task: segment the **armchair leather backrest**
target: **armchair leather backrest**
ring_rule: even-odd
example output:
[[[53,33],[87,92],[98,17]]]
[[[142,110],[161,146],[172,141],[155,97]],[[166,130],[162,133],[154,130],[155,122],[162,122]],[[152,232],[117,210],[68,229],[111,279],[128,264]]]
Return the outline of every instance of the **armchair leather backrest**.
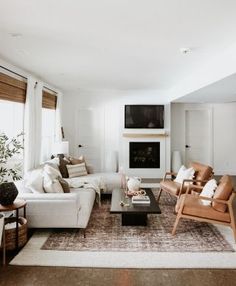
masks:
[[[209,180],[211,177],[213,173],[213,171],[212,167],[196,162],[191,162],[190,165],[190,167],[193,167],[195,171],[194,178],[194,179],[199,180]],[[205,183],[198,182],[197,185],[201,185],[201,186],[205,184]]]
[[[231,177],[228,175],[224,175],[220,180],[217,188],[215,191],[213,198],[227,201],[230,197],[233,191],[233,183]],[[212,205],[214,209],[221,212],[225,212],[227,210],[227,206],[224,204],[217,202],[213,202]]]

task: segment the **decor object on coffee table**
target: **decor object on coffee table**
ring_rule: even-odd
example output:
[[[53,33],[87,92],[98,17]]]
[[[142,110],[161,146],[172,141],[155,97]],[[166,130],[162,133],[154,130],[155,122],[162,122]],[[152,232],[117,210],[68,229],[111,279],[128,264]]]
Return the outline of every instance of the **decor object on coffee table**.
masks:
[[[128,191],[132,192],[136,192],[139,191],[141,183],[141,178],[137,177],[131,177],[127,179],[127,183]]]
[[[19,164],[12,167],[9,164],[9,159],[18,154],[20,154],[23,147],[20,141],[20,137],[24,135],[21,133],[15,137],[10,140],[5,133],[1,133],[0,136],[0,192],[0,204],[5,205],[12,204],[16,197],[18,193],[16,186],[11,182],[21,179],[21,175],[20,174],[22,166]]]

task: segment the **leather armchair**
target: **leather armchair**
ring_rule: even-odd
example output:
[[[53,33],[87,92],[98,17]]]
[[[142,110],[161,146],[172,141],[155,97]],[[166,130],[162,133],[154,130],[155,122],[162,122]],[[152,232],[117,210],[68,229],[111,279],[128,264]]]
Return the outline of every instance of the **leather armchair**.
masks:
[[[235,194],[231,178],[227,174],[221,178],[221,179],[217,188],[214,194],[213,198],[204,197],[200,195],[195,193],[191,193],[190,185],[187,189],[186,194],[182,194],[178,200],[175,208],[177,215],[175,223],[172,231],[172,235],[175,235],[177,226],[181,218],[185,218],[203,222],[226,225],[232,228],[234,236],[236,242],[236,234],[235,217],[233,209],[233,203],[235,198]],[[203,188],[203,186],[194,186],[194,189],[199,191],[200,193]],[[205,205],[201,202],[205,200],[212,202],[210,205]]]
[[[174,179],[175,178],[177,174],[172,172],[166,172],[166,173],[163,179],[160,183],[160,187],[159,194],[157,200],[158,202],[159,200],[163,190],[173,196],[177,197],[177,198],[181,196],[181,194],[186,192],[188,184],[193,185],[203,186],[213,175],[213,171],[212,167],[196,162],[191,162],[189,167],[193,167],[195,171],[194,177],[196,177],[192,180],[184,180],[182,184],[175,182]]]

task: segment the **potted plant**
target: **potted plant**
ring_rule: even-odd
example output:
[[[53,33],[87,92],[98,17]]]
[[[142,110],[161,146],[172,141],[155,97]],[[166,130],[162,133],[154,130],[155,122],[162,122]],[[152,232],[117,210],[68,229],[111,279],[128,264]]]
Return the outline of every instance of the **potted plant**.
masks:
[[[17,164],[10,162],[13,157],[14,156],[21,153],[23,146],[20,139],[23,135],[23,133],[21,133],[11,139],[4,133],[0,133],[0,204],[4,205],[8,205],[12,204],[18,194],[18,190],[13,182],[22,178],[21,174],[22,172],[22,164]]]

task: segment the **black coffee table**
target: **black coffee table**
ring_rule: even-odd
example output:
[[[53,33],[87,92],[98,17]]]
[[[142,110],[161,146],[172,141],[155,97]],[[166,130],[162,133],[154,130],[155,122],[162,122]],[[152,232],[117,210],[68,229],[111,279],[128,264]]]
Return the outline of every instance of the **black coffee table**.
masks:
[[[122,218],[122,226],[139,226],[137,225],[146,226],[147,224],[147,215],[150,214],[161,214],[161,211],[151,189],[147,189],[145,190],[150,199],[150,205],[134,205],[133,206],[131,197],[127,198],[125,196],[124,190],[120,189],[114,189],[112,193],[112,196],[110,212],[112,214],[121,214]],[[123,206],[123,208],[120,204],[121,200],[122,201],[129,204],[129,206]]]

